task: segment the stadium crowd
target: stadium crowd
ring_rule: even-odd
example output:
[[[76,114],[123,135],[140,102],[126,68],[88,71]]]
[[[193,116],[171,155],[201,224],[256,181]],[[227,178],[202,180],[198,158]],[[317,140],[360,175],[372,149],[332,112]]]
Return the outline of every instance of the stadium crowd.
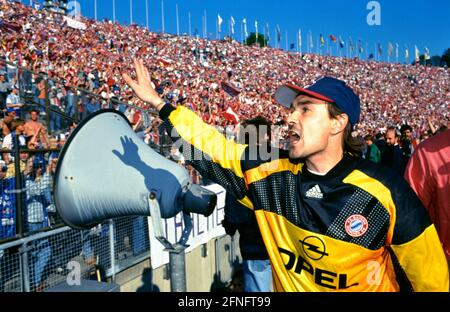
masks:
[[[81,87],[99,95],[106,100],[115,97],[122,101],[145,107],[144,103],[138,101],[123,83],[120,74],[124,66],[130,66],[132,57],[141,57],[151,73],[153,81],[169,102],[185,105],[199,112],[208,123],[222,126],[235,123],[235,118],[226,113],[229,107],[243,119],[262,114],[274,123],[281,123],[286,117],[286,111],[274,104],[273,95],[278,86],[287,82],[292,82],[298,85],[309,85],[320,76],[329,75],[346,81],[360,96],[362,104],[361,121],[357,128],[359,135],[372,134],[386,130],[388,126],[400,126],[406,123],[412,127],[414,136],[418,138],[429,129],[429,122],[437,127],[448,122],[449,114],[450,77],[449,70],[444,68],[374,62],[338,57],[291,53],[271,48],[260,48],[243,46],[236,41],[213,41],[196,38],[153,33],[142,27],[115,24],[110,21],[98,21],[81,18],[87,29],[81,30],[69,27],[61,15],[43,10],[38,10],[18,3],[14,4],[3,3],[0,18],[18,30],[2,31],[0,55],[10,62],[61,80],[62,84],[54,86],[55,93],[62,93],[57,97],[61,99],[69,87]],[[221,86],[221,81],[227,81],[241,92],[236,96],[229,96]],[[7,75],[12,81],[16,73],[12,68]],[[80,107],[80,112],[87,111],[88,107]],[[99,109],[101,105],[93,106],[92,110]]]

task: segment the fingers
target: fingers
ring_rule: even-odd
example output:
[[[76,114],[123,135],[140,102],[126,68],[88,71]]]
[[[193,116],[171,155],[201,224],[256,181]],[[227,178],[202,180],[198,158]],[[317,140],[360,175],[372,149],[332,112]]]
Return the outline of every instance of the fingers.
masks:
[[[139,80],[139,84],[147,83],[150,79],[149,78],[149,74],[142,60],[140,60],[138,61],[139,65],[139,71],[140,75],[138,76]]]
[[[140,63],[138,59],[137,58],[133,58],[133,61],[137,76],[138,80],[138,82],[142,74],[141,71]]]
[[[126,74],[124,74],[126,73],[122,74],[122,77],[127,84],[134,90],[135,90],[135,89],[138,85],[133,79]]]
[[[136,70],[138,83],[141,84],[143,83],[146,77],[145,76],[145,67],[143,64],[142,60],[135,58],[134,61],[135,66]]]

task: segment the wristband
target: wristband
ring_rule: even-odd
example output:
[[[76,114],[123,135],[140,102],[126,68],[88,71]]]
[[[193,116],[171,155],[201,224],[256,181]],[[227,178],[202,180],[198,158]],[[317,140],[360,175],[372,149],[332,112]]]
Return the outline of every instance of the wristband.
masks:
[[[156,106],[156,110],[159,111],[160,111],[162,107],[166,104],[164,100],[161,99],[157,105]]]

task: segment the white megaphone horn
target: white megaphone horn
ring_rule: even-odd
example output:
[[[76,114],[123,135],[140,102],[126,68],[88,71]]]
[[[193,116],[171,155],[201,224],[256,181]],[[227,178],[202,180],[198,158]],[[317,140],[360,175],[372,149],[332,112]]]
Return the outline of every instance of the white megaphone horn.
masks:
[[[55,175],[55,202],[58,213],[67,224],[75,228],[88,228],[110,218],[135,215],[152,216],[152,210],[163,218],[170,218],[182,211],[186,213],[197,213],[207,216],[211,214],[216,205],[217,198],[216,194],[199,186],[190,183],[188,173],[186,169],[156,153],[135,134],[125,116],[116,110],[109,109],[96,112],[83,120],[69,137],[60,154]]]

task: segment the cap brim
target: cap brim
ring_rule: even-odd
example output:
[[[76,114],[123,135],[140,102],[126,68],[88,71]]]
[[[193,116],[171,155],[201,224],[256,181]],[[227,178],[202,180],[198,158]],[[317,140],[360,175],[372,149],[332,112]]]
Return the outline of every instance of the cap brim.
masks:
[[[282,86],[276,91],[275,96],[275,100],[281,105],[290,108],[295,98],[300,94],[306,94],[315,98],[323,100],[329,102],[334,102],[333,100],[327,97],[315,92],[290,84],[287,84]]]

